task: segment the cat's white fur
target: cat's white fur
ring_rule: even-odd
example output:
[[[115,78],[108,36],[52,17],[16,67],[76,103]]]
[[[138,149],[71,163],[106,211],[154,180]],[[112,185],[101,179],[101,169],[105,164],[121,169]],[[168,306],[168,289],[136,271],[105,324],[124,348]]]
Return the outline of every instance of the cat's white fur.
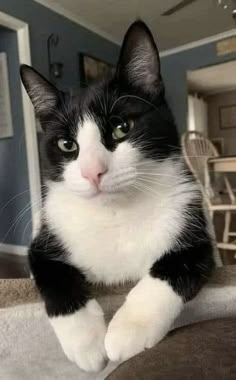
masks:
[[[152,278],[147,274],[129,293],[125,302],[121,308],[117,312],[109,325],[105,340],[105,347],[109,358],[113,361],[121,361],[126,360],[142,351],[146,348],[150,348],[156,343],[163,339],[169,330],[174,319],[178,316],[182,309],[183,303],[181,299],[172,289],[167,282],[157,279]]]
[[[99,304],[94,300],[92,300],[87,303],[86,308],[82,308],[75,313],[68,316],[64,316],[54,317],[49,319],[60,342],[64,352],[70,360],[78,364],[80,368],[86,371],[95,372],[100,371],[106,363],[106,355],[104,345],[104,340],[106,331],[106,327],[103,315],[103,312]]]
[[[182,181],[183,175],[182,163],[170,160],[160,163],[147,163],[146,167],[140,165],[141,161],[140,153],[127,142],[120,143],[114,152],[108,152],[102,144],[98,127],[93,120],[85,119],[84,125],[80,127],[78,141],[81,151],[78,159],[65,166],[64,182],[48,183],[48,192],[44,209],[44,215],[50,228],[58,235],[71,254],[67,260],[85,271],[88,279],[94,282],[102,281],[107,284],[121,283],[127,280],[140,281],[128,296],[126,301],[110,323],[105,341],[108,358],[114,360],[125,359],[162,339],[182,308],[182,301],[167,282],[151,278],[148,274],[152,264],[166,252],[178,243],[178,236],[185,226],[184,206],[197,197],[196,184]],[[87,313],[87,306],[73,316],[69,316],[53,318],[53,325],[66,354],[72,350],[76,362],[83,368],[89,369],[87,359],[89,352],[78,355],[73,351],[81,351],[75,343],[76,335],[80,341],[79,327],[81,322],[73,322],[80,320],[80,312]],[[102,159],[107,166],[107,171],[100,184],[101,193],[81,175],[80,164],[84,158],[85,154],[87,160]],[[153,183],[140,180],[143,167],[153,172]],[[90,369],[99,368],[101,355],[97,354],[91,357]],[[100,330],[103,318],[101,316],[101,322],[93,324]],[[67,324],[72,326],[64,329]]]

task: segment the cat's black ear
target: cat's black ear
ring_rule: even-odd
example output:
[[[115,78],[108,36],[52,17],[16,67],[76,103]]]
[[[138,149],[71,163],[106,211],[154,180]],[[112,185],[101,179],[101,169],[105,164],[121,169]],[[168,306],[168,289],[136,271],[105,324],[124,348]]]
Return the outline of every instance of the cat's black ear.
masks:
[[[21,65],[20,69],[20,73],[22,81],[35,109],[37,116],[43,117],[49,114],[57,104],[60,92],[48,81],[44,77],[31,67],[27,65]]]
[[[130,27],[125,35],[117,67],[117,76],[125,78],[130,84],[136,87],[140,87],[144,91],[148,93],[158,92],[161,80],[160,71],[160,60],[158,50],[152,35],[146,24],[141,21],[135,21]]]

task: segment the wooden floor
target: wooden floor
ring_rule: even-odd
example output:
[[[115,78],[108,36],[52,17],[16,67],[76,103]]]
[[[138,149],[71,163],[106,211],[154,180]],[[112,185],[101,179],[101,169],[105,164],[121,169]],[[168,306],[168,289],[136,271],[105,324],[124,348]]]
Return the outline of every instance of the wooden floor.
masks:
[[[0,251],[0,278],[22,278],[29,277],[29,270],[27,261],[27,257],[19,256],[7,253],[1,253]]]

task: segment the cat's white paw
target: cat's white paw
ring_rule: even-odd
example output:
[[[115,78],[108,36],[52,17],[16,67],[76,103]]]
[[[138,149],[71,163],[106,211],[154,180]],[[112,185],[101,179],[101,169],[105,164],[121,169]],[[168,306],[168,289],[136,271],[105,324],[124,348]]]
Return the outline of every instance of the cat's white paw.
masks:
[[[50,321],[56,333],[64,352],[68,358],[70,360],[74,362],[83,370],[89,372],[99,372],[106,366],[107,358],[104,346],[104,339],[106,331],[106,327],[102,310],[98,303],[94,300],[90,300],[87,305],[75,313],[70,315],[50,318]]]
[[[176,294],[168,283],[148,276],[140,281],[129,293],[125,302],[114,316],[109,325],[105,339],[105,348],[109,359],[113,361],[124,361],[148,348],[150,348],[163,339],[168,332],[173,322],[182,309],[183,303],[181,297]]]
[[[110,323],[105,339],[105,347],[108,358],[112,361],[123,361],[128,359],[141,352],[147,348],[151,347],[165,336],[166,331],[161,329],[158,333],[154,327],[155,321],[141,318],[140,319],[138,314],[135,316],[133,312],[130,313],[126,304],[118,310],[118,311]]]

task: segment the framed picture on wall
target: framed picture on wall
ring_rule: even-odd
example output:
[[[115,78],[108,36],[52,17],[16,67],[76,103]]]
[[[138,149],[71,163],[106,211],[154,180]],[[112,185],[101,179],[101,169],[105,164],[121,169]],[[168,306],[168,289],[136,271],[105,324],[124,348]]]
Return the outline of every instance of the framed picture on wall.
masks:
[[[217,138],[212,138],[211,141],[217,150],[220,155],[224,155],[224,138],[220,138],[221,137]]]
[[[94,57],[81,53],[79,55],[79,68],[80,82],[82,87],[85,87],[92,83],[105,78],[107,77],[111,77],[115,71],[115,67],[112,65]]]
[[[236,104],[232,104],[234,105],[221,106],[219,109],[220,128],[222,129],[235,128],[236,128]]]

